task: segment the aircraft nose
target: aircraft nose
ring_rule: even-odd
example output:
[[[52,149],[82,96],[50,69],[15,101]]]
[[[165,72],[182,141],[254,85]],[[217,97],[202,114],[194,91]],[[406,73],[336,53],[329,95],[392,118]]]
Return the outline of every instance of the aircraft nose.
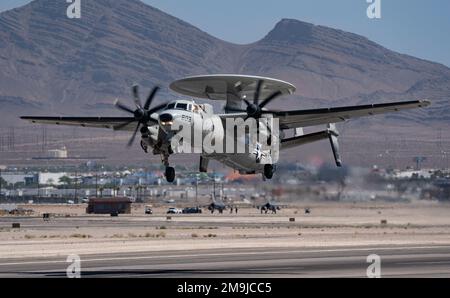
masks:
[[[165,123],[173,121],[173,118],[172,114],[166,113],[159,115],[159,119],[161,123]]]

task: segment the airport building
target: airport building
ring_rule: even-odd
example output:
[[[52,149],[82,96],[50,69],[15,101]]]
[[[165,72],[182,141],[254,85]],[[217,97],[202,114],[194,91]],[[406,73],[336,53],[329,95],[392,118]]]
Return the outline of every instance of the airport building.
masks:
[[[38,180],[38,174],[32,174],[17,172],[5,172],[1,173],[1,178],[9,184],[23,183],[26,185],[30,185],[37,182]]]
[[[64,177],[69,175],[66,173],[60,172],[62,173],[41,173],[43,172],[39,173],[39,184],[50,185],[60,185],[64,184],[60,181],[60,178]]]
[[[50,158],[61,159],[68,158],[67,148],[64,146],[60,149],[56,149],[48,150],[47,153],[47,157]]]

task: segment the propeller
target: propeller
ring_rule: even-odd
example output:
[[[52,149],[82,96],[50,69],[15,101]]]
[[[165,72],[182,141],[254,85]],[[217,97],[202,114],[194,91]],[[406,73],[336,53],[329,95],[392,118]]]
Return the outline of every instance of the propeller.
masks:
[[[245,120],[249,118],[259,119],[263,113],[273,113],[276,111],[264,110],[262,109],[274,99],[282,94],[282,92],[278,90],[273,93],[265,99],[260,103],[259,103],[261,91],[264,81],[259,79],[257,85],[252,103],[245,98],[243,100],[247,106],[245,110],[241,109],[227,109],[230,111],[239,112],[243,112],[247,113]]]
[[[133,100],[136,106],[135,110],[121,103],[120,101],[116,100],[114,104],[116,108],[134,115],[134,119],[120,125],[115,128],[118,129],[122,128],[134,122],[138,122],[135,130],[127,145],[129,147],[132,145],[141,125],[145,125],[151,122],[157,122],[157,120],[151,117],[152,114],[161,109],[167,105],[167,103],[161,104],[154,107],[150,109],[152,103],[155,96],[159,89],[159,87],[157,86],[153,88],[146,100],[143,107],[139,95],[139,86],[134,84],[132,88]]]
[[[243,100],[247,106],[245,110],[241,109],[237,109],[229,108],[228,111],[243,112],[247,113],[247,115],[244,120],[244,121],[250,118],[257,120],[257,128],[259,132],[260,124],[258,120],[262,115],[264,113],[274,113],[277,111],[262,109],[273,100],[283,94],[280,90],[275,91],[260,103],[259,102],[261,92],[264,82],[263,80],[258,80],[257,86],[254,94],[253,103],[249,102],[245,97]],[[272,142],[271,137],[267,141],[270,146]],[[271,133],[270,127],[266,126],[268,131],[271,136]]]

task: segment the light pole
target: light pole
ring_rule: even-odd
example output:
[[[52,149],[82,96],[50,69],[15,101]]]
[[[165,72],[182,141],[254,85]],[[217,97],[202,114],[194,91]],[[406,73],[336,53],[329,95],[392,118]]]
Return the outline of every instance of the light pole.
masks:
[[[5,170],[6,168],[6,166],[0,165],[0,199],[2,196],[1,197],[2,190],[2,170]]]
[[[2,187],[2,169],[0,166],[0,197],[1,199]]]

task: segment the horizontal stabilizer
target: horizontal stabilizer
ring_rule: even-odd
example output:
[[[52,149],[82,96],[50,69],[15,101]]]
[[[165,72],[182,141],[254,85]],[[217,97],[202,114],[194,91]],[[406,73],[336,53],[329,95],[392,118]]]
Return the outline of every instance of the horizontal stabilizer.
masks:
[[[332,149],[334,158],[337,166],[339,167],[343,166],[339,152],[339,148],[338,139],[339,133],[336,128],[336,124],[328,124],[327,130],[317,132],[304,135],[295,136],[290,138],[288,138],[281,140],[281,149],[287,149],[296,147],[327,139],[329,139]]]

